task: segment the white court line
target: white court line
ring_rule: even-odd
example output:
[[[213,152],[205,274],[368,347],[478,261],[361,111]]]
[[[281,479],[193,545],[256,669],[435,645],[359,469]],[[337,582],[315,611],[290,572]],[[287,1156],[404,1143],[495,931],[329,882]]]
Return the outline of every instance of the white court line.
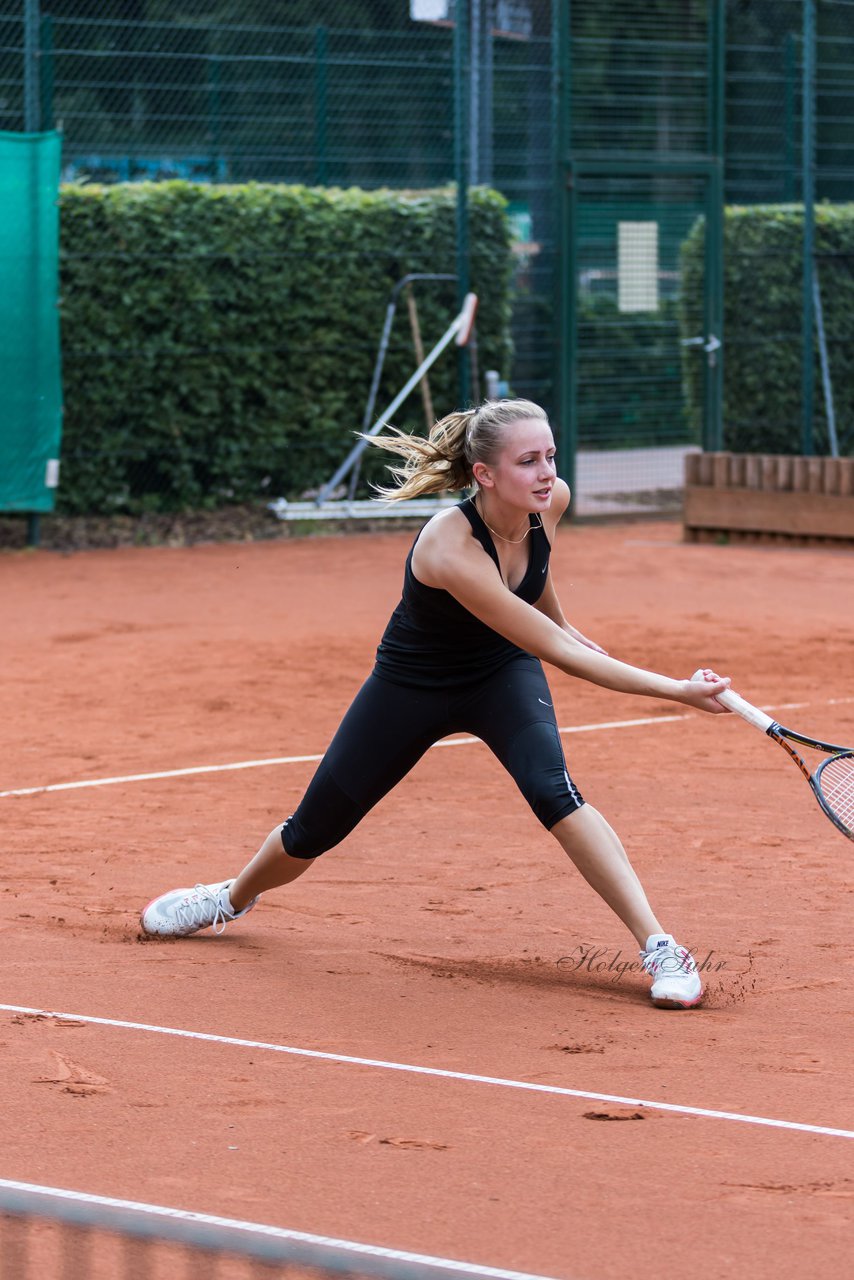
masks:
[[[318,762],[323,758],[321,754],[267,758],[216,765],[202,766],[140,774],[92,779],[33,787],[0,792],[0,798],[32,795],[44,793],[120,784],[281,765]],[[650,724],[666,723],[690,718],[682,714],[678,715],[567,727],[559,729],[560,734],[580,733]],[[468,745],[479,743],[481,739],[474,737],[454,737],[435,743],[430,749]]]
[[[814,1125],[740,1113],[722,1111],[628,1096],[614,1095],[444,1069],[377,1059],[373,1059],[156,1025],[6,1004],[0,1004],[1,1010],[39,1017],[76,1021],[96,1025],[133,1030],[340,1063],[496,1086],[550,1095],[563,1096],[620,1104],[676,1113],[843,1138],[854,1138],[854,1130]]]
[[[274,766],[318,762],[324,757],[319,754],[266,758],[222,764],[92,779],[9,790],[0,792],[0,799],[115,785]],[[557,731],[562,735],[566,735],[672,723],[692,719],[690,714],[669,715],[562,727]],[[854,697],[824,700],[821,704],[803,703],[791,703],[762,707],[766,711],[799,709],[813,705],[834,705],[854,702]],[[435,743],[431,749],[461,746],[479,743],[481,739],[474,737],[455,737]]]
[[[487,1277],[491,1280],[549,1280],[544,1277],[482,1265],[318,1235],[248,1221],[231,1219],[203,1213],[23,1182],[0,1179],[0,1188],[106,1208],[126,1210],[167,1219],[201,1224],[310,1245],[338,1249],[354,1255],[439,1268],[443,1270]],[[108,1220],[104,1228],[109,1229]]]

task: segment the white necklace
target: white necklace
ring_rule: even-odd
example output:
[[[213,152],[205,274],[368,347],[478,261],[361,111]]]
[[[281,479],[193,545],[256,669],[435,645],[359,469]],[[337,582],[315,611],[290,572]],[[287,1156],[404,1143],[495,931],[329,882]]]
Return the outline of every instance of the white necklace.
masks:
[[[481,511],[478,510],[476,499],[473,499],[473,504],[485,526],[493,536],[507,543],[515,545],[523,542],[530,532],[533,527],[542,527],[542,521],[540,517],[540,526],[532,526],[529,524],[521,538],[517,539],[512,539],[508,538],[494,530],[486,521]]]

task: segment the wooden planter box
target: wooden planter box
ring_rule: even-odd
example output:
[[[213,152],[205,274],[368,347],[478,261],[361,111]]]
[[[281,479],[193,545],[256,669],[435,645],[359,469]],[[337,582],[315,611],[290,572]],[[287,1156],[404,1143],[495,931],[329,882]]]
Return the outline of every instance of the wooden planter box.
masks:
[[[726,452],[688,454],[685,459],[684,540],[694,542],[735,541],[749,542],[854,543],[854,458],[807,457],[784,455],[735,454]]]

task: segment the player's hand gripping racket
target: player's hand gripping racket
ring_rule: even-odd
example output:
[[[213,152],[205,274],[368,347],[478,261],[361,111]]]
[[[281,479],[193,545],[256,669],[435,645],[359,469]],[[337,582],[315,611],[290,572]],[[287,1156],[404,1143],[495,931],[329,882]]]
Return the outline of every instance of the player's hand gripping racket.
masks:
[[[800,734],[782,726],[764,712],[750,704],[730,688],[716,696],[720,703],[752,724],[781,745],[795,762],[807,780],[822,810],[838,829],[850,839],[854,840],[854,751]],[[824,753],[825,757],[813,772],[792,744]]]

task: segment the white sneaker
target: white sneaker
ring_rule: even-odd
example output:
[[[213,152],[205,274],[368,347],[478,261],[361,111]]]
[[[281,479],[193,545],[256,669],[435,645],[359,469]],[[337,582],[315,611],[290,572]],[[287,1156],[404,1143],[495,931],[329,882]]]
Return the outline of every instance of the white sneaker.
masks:
[[[654,978],[650,995],[655,1006],[667,1008],[690,1008],[700,1003],[703,995],[703,988],[695,962],[687,948],[678,945],[670,934],[655,934],[648,939],[645,950],[640,952],[643,968]]]
[[[193,888],[172,890],[152,900],[141,913],[140,924],[143,932],[153,936],[188,936],[212,926],[215,933],[222,933],[228,923],[248,913],[258,901],[257,897],[239,912],[235,912],[231,905],[228,891],[232,881],[228,880],[208,885],[198,884]]]

